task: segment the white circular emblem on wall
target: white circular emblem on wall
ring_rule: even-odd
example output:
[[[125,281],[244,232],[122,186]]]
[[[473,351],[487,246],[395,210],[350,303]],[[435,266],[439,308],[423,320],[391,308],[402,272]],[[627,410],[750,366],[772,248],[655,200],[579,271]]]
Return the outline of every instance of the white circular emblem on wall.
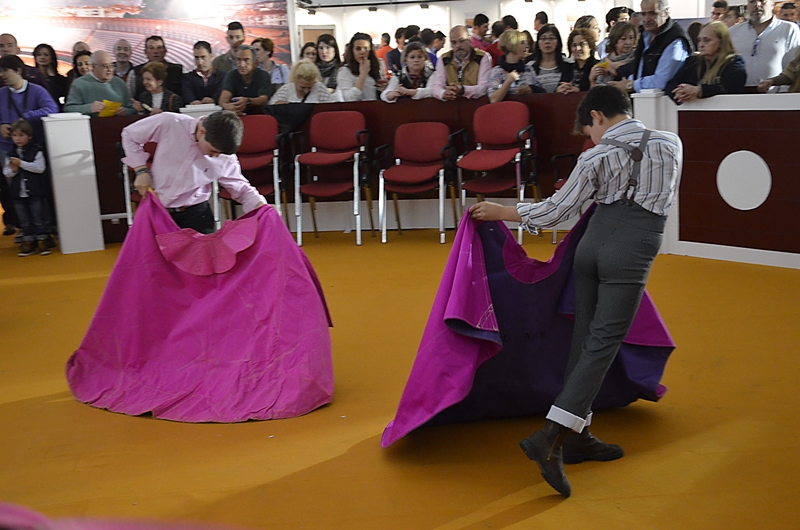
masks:
[[[768,197],[771,189],[772,177],[769,167],[762,157],[752,151],[736,151],[726,156],[720,164],[717,171],[717,188],[724,201],[730,206],[739,210],[752,210],[764,203]]]

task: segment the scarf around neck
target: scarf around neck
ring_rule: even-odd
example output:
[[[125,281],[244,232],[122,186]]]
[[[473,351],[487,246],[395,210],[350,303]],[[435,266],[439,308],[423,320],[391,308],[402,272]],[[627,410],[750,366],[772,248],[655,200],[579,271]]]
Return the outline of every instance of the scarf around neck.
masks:
[[[497,66],[501,67],[504,71],[509,73],[513,71],[520,73],[525,73],[525,63],[521,60],[516,63],[508,63],[506,59],[506,55],[502,55],[498,61]]]

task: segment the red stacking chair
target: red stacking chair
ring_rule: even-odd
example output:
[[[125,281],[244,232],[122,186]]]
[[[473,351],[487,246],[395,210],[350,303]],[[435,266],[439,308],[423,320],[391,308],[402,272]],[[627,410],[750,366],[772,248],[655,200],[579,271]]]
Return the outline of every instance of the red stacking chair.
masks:
[[[237,153],[243,174],[254,187],[265,197],[274,193],[275,199],[275,208],[288,224],[288,214],[285,191],[281,189],[280,172],[280,148],[281,136],[278,132],[278,121],[271,115],[247,115],[241,117],[244,128],[242,143]],[[232,205],[234,200],[225,188],[220,188],[219,197],[228,201]],[[260,170],[272,165],[272,174]],[[232,212],[236,211],[231,207]]]
[[[354,212],[356,233],[356,244],[361,245],[360,189],[363,185],[367,199],[371,227],[374,235],[374,228],[371,209],[372,198],[367,179],[367,170],[362,170],[362,166],[368,163],[367,154],[369,134],[365,127],[364,115],[356,111],[335,111],[318,113],[311,117],[309,136],[310,151],[294,155],[295,189],[295,208],[297,239],[298,245],[302,245],[302,195],[309,195],[315,238],[318,234],[315,212],[315,197],[332,197],[353,191]],[[330,175],[314,175],[314,169],[337,166],[345,163],[352,164],[352,177],[343,178]],[[301,166],[305,166],[308,174],[305,183],[301,183]],[[292,133],[293,138],[297,135],[303,139],[302,133]],[[300,151],[306,151],[303,145]]]
[[[398,233],[402,234],[398,202],[398,194],[414,195],[430,191],[438,187],[439,191],[438,199],[439,205],[438,214],[440,243],[445,243],[444,211],[445,207],[445,165],[453,145],[449,142],[449,129],[445,124],[434,122],[419,122],[401,125],[395,132],[394,141],[395,164],[379,172],[379,221],[381,228],[381,243],[387,243],[386,212],[386,193],[392,193],[398,229]],[[388,144],[376,148],[376,159],[381,159],[380,152],[384,153],[384,160],[388,152]],[[451,197],[455,202],[455,191]]]
[[[459,188],[461,192],[462,210],[465,206],[467,192],[474,193],[481,202],[486,195],[498,194],[503,191],[516,188],[519,202],[525,199],[525,186],[529,182],[533,185],[535,200],[539,201],[540,195],[538,184],[538,161],[533,133],[533,127],[529,122],[529,114],[528,107],[520,102],[505,101],[478,108],[474,115],[473,126],[477,148],[461,156],[457,161]],[[489,172],[498,170],[511,163],[515,164],[515,176],[489,175]],[[462,169],[480,175],[468,181],[462,181]],[[523,168],[526,164],[531,166],[527,177],[523,176]],[[522,242],[522,226],[518,230],[518,241]]]

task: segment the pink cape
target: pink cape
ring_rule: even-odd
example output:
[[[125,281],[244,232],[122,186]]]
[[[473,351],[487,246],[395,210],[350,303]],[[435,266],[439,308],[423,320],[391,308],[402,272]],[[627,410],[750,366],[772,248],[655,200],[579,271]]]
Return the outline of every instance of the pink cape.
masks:
[[[82,343],[65,367],[68,383],[77,399],[93,406],[132,415],[152,412],[154,417],[185,422],[234,422],[295,417],[309,412],[331,401],[334,384],[329,330],[330,320],[321,287],[310,263],[272,207],[263,207],[225,225],[217,234],[201,235],[190,229],[180,230],[160,203],[149,196],[139,206],[134,223],[124,243],[97,310]]]

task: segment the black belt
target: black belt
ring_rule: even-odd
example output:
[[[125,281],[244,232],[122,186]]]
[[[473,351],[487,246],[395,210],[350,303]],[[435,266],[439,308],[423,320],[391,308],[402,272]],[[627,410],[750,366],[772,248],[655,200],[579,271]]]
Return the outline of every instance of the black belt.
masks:
[[[208,206],[208,201],[204,201],[194,205],[182,207],[170,208],[165,209],[170,213],[180,213],[189,211],[200,208],[204,206]]]

